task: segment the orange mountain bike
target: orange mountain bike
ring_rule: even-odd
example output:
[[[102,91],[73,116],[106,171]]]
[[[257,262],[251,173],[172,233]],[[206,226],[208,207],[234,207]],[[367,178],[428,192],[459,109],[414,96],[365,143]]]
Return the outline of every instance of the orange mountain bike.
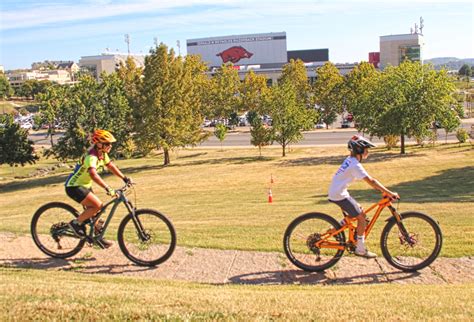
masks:
[[[398,213],[392,204],[392,200],[384,194],[381,200],[367,209],[366,214],[376,209],[374,216],[368,222],[365,232],[366,239],[384,208],[388,208],[392,215],[387,222],[382,232],[380,241],[382,253],[386,260],[393,266],[404,271],[414,271],[419,270],[431,264],[439,255],[442,245],[442,232],[437,222],[428,215],[417,212],[411,212]],[[285,252],[289,260],[296,266],[306,271],[324,271],[338,262],[346,249],[350,253],[354,253],[356,246],[356,232],[357,220],[348,216],[344,212],[345,220],[343,226],[331,216],[321,213],[307,213],[293,220],[285,231],[283,244]],[[346,240],[346,230],[349,236]]]

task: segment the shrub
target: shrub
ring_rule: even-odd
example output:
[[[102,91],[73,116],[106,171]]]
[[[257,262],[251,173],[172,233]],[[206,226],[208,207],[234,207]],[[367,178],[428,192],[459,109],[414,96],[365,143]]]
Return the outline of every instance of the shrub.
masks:
[[[469,136],[467,131],[463,128],[459,128],[456,133],[456,136],[459,142],[460,143],[464,143],[468,140]]]
[[[389,150],[397,146],[397,144],[399,141],[399,137],[395,135],[386,135],[388,136],[384,136],[384,141],[386,145],[386,146]]]

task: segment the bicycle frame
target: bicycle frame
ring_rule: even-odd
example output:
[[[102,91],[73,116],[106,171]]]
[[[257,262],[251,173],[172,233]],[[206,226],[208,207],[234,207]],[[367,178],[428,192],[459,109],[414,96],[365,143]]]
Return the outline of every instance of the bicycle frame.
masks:
[[[117,197],[106,203],[89,223],[91,227],[89,234],[86,238],[92,243],[96,239],[104,238],[103,237],[120,203],[123,203],[127,209],[132,215],[132,218],[142,240],[146,240],[148,238],[144,233],[143,227],[135,214],[135,209],[129,200],[126,198],[125,193],[127,186],[123,187],[123,188],[116,190]],[[101,232],[96,235],[94,228],[96,223],[105,212],[110,205],[112,206],[106,219]]]
[[[336,249],[343,250],[347,247],[337,242],[329,241],[327,239],[335,236],[347,229],[349,230],[348,243],[356,243],[355,233],[357,225],[357,220],[348,216],[345,216],[345,223],[340,229],[336,230],[331,230],[322,235],[320,240],[315,244],[316,247],[325,248],[331,248]],[[370,233],[375,223],[378,219],[383,209],[388,207],[390,211],[395,218],[400,229],[402,233],[407,234],[405,229],[401,223],[401,217],[392,204],[392,199],[385,195],[383,195],[383,198],[378,202],[369,207],[369,208],[363,212],[367,214],[376,208],[375,214],[367,225],[365,229],[365,236],[367,237]]]

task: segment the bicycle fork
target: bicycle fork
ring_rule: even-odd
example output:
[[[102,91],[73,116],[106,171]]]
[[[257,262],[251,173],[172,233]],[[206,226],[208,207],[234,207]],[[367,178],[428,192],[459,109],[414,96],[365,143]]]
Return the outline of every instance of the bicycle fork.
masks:
[[[409,233],[406,229],[404,223],[403,225],[402,217],[395,208],[391,205],[388,206],[389,209],[396,221],[397,227],[399,228],[400,234],[399,239],[400,237],[400,243],[402,244],[405,242],[407,242],[409,246],[413,246],[416,242],[410,237]],[[388,218],[387,221],[389,220]]]
[[[124,201],[125,205],[127,209],[131,215],[136,229],[137,229],[137,234],[141,241],[144,242],[148,241],[150,238],[149,234],[146,233],[144,228],[140,220],[136,214],[135,211],[136,210],[133,206],[129,201]]]

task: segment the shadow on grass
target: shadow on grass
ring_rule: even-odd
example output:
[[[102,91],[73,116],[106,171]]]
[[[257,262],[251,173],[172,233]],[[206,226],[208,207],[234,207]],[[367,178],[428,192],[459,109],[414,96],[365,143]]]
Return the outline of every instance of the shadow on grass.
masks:
[[[401,202],[422,203],[435,202],[433,203],[443,202],[474,203],[474,179],[474,166],[468,166],[466,167],[449,169],[441,171],[434,175],[420,180],[411,181],[400,183],[396,185],[387,187],[391,190],[398,192],[401,197]],[[378,192],[372,189],[356,190],[350,191],[351,195],[360,203],[373,203]],[[317,198],[316,203],[321,204],[329,203],[326,195],[314,195],[313,198]]]
[[[44,177],[36,178],[24,179],[20,181],[15,181],[4,184],[0,184],[0,193],[3,193],[16,191],[30,189],[47,186],[49,185],[64,184],[69,174],[68,172],[64,174]]]
[[[324,164],[335,165],[340,165],[344,160],[347,156],[338,155],[334,156],[320,156],[300,158],[292,160],[285,160],[281,161],[280,166],[311,166]],[[383,152],[378,152],[376,153],[371,153],[368,158],[368,159],[363,161],[363,163],[373,163],[392,160],[399,160],[409,158],[426,156],[422,153],[413,153],[401,155],[402,154]]]
[[[265,162],[272,161],[276,159],[275,157],[256,156],[254,157],[244,157],[222,158],[218,158],[203,160],[197,160],[188,162],[181,164],[177,165],[179,166],[198,165],[211,164],[209,165],[222,164],[245,164],[255,162]]]
[[[316,272],[312,273],[299,270],[279,270],[277,271],[268,271],[251,273],[234,276],[228,279],[232,283],[238,284],[261,285],[290,284],[295,284],[299,285],[304,284],[344,285],[378,284],[385,283],[390,283],[394,281],[407,280],[422,275],[418,272],[408,273],[399,272],[387,273],[382,272],[377,273],[357,274],[350,276],[338,277],[329,270],[322,272]]]

